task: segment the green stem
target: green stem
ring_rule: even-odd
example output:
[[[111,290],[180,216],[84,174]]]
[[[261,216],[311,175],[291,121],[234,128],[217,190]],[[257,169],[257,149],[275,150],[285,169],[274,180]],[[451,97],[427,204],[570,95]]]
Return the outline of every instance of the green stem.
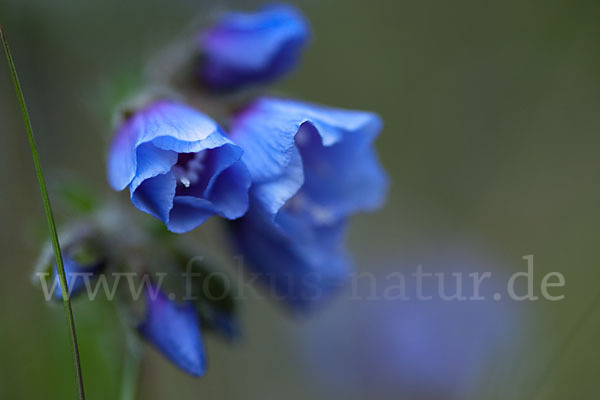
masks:
[[[122,374],[122,379],[120,396],[120,400],[135,400],[137,397],[138,381],[141,361],[142,353],[142,348],[137,338],[131,333],[131,332],[127,332],[127,345],[125,357]]]
[[[84,400],[85,398],[81,366],[74,320],[72,309],[69,297],[66,276],[57,232],[53,214],[48,193],[43,175],[33,131],[31,123],[19,80],[14,62],[9,48],[7,39],[1,24],[0,27],[0,35],[6,55],[13,82],[27,133],[29,143],[45,210],[50,235],[58,272],[62,295],[66,316],[71,346],[79,399]]]

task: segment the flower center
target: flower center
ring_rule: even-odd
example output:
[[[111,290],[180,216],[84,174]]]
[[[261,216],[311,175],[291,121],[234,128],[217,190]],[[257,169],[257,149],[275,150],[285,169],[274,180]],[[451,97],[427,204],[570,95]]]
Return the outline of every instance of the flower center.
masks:
[[[179,153],[177,163],[171,168],[176,178],[178,185],[180,184],[187,188],[199,181],[201,173],[204,171],[205,167],[203,163],[206,156],[206,151],[202,151],[195,153]]]

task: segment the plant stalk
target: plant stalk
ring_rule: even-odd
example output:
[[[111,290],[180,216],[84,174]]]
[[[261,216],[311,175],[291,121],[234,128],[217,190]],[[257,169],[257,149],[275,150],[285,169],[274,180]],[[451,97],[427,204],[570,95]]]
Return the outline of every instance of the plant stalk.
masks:
[[[28,138],[30,148],[45,210],[46,217],[57,267],[69,334],[79,400],[85,400],[85,396],[76,331],[73,313],[69,296],[65,271],[56,226],[50,201],[40,162],[35,139],[31,123],[18,76],[5,33],[0,24],[0,34],[7,60],[16,94],[20,107]]]

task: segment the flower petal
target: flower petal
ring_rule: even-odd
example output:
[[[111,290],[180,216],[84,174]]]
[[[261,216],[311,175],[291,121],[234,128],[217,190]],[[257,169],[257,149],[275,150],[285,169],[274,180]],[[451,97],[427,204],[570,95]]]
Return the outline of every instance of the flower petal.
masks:
[[[177,160],[179,154],[173,151],[160,149],[151,143],[143,143],[137,147],[137,171],[135,176],[130,185],[130,190],[134,192],[142,182],[150,178],[160,175],[168,173]]]
[[[134,177],[137,169],[137,163],[135,153],[138,137],[142,134],[143,126],[143,120],[141,115],[134,115],[128,121],[124,122],[117,132],[111,144],[108,155],[107,166],[107,172],[109,183],[114,190],[120,191],[127,187]]]
[[[175,233],[184,233],[192,230],[199,226],[216,213],[215,206],[208,200],[196,197],[188,196],[177,196],[174,201],[173,208],[171,212],[169,220],[166,222],[169,230]]]
[[[205,145],[200,148],[197,147],[199,142],[206,140],[212,141],[211,135],[215,133],[223,133],[217,123],[207,116],[193,108],[183,104],[164,100],[155,102],[143,110],[144,122],[144,127],[143,134],[139,137],[137,145],[148,142],[154,142],[157,147],[175,151],[179,153],[184,152],[195,152],[199,151],[203,148],[211,148]]]
[[[174,174],[171,172],[144,180],[135,190],[130,192],[131,200],[135,207],[142,211],[147,213],[164,222],[167,223],[169,219],[169,213],[173,207],[173,203],[176,189],[176,180]]]
[[[260,208],[273,218],[278,213],[281,208],[300,188],[304,182],[304,176],[302,160],[298,151],[294,148],[287,166],[282,172],[280,176],[275,179],[267,180],[254,186],[251,191],[252,195],[260,205]]]
[[[229,219],[235,219],[244,215],[248,209],[249,201],[248,194],[248,190],[251,184],[251,179],[248,171],[244,163],[240,161],[236,161],[235,163],[218,175],[214,181],[208,196],[209,200],[214,204],[218,214],[223,217]]]

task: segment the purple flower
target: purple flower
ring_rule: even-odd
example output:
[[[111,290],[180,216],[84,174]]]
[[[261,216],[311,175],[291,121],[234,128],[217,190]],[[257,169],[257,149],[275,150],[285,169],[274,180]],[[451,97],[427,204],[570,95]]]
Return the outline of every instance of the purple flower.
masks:
[[[194,376],[202,376],[206,369],[206,360],[201,333],[199,320],[194,306],[190,303],[180,305],[170,300],[154,286],[146,289],[146,317],[138,329],[141,335],[152,344],[167,358],[184,371]]]
[[[278,293],[286,295],[288,300],[296,301],[298,294],[303,299],[318,300],[342,282],[347,273],[349,261],[343,245],[346,219],[357,212],[377,209],[385,199],[387,188],[387,178],[376,158],[373,141],[381,129],[381,121],[377,115],[366,112],[334,109],[290,100],[262,98],[251,105],[234,120],[231,136],[244,150],[243,159],[252,175],[251,206],[248,215],[234,225],[234,237],[255,270],[268,274]]]
[[[301,52],[309,38],[310,32],[308,24],[300,12],[289,5],[270,5],[255,13],[225,13],[215,24],[200,35],[200,45],[203,58],[199,67],[199,77],[204,84],[212,89],[221,90],[233,89],[250,84],[271,82],[289,72],[298,62]]]
[[[234,219],[243,215],[248,207],[248,189],[251,182],[247,169],[241,160],[242,150],[229,139],[215,122],[200,112],[180,103],[165,100],[155,102],[137,111],[120,126],[111,146],[108,159],[108,179],[114,190],[121,190],[129,186],[131,200],[137,208],[163,221],[171,231],[178,233],[189,232],[214,214],[228,219]]]

